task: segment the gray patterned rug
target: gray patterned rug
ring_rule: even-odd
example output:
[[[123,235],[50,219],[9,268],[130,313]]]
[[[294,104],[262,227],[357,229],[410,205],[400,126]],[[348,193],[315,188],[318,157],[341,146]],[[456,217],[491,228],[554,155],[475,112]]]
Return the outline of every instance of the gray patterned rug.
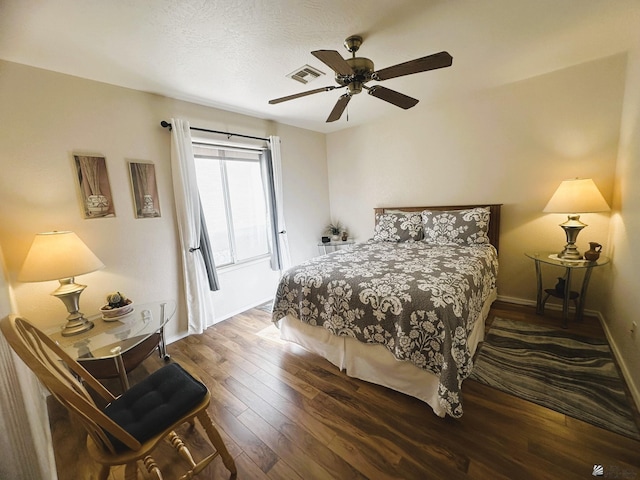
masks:
[[[272,309],[273,301],[269,301],[254,308],[256,308],[270,314],[272,313]]]
[[[517,321],[495,318],[484,342],[481,346],[470,378],[492,387],[605,429],[640,440],[640,432],[633,419],[631,407],[606,340],[573,335],[564,330],[557,330]]]

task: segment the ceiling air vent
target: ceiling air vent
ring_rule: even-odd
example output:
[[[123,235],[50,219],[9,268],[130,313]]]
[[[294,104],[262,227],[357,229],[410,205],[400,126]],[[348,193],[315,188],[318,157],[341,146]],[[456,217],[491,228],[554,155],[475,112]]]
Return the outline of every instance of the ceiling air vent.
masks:
[[[303,67],[297,69],[293,72],[287,75],[286,76],[304,84],[309,83],[325,73],[315,68],[308,65],[304,65]]]

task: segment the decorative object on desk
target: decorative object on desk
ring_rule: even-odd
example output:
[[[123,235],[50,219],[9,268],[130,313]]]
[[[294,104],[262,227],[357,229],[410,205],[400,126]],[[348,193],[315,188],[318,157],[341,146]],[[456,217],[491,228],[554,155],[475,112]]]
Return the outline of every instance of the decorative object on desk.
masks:
[[[563,297],[565,292],[566,280],[562,277],[558,277],[558,281],[556,285],[555,286],[555,292]]]
[[[591,261],[596,261],[599,259],[601,250],[602,250],[602,245],[596,242],[589,242],[590,247],[588,251],[585,252],[584,257],[586,260]]]
[[[322,236],[321,240],[323,244],[324,243],[329,243],[331,241],[330,237],[326,236]]]
[[[132,300],[128,299],[126,296],[119,292],[115,292],[107,295],[106,299],[108,303],[101,307],[102,318],[105,320],[117,320],[133,312],[134,309]]]
[[[93,328],[93,323],[85,318],[79,310],[79,296],[87,286],[74,283],[74,276],[85,274],[104,268],[104,265],[75,233],[68,231],[56,231],[46,233],[40,233],[36,235],[19,274],[18,279],[23,282],[35,282],[59,280],[60,286],[51,294],[61,300],[65,305],[69,314],[65,325],[62,331],[62,336],[69,336],[81,333]]]
[[[83,210],[85,218],[95,218],[100,217],[115,216],[115,211],[111,195],[111,191],[108,177],[105,158],[101,156],[96,156],[74,155],[80,191],[83,201]]]
[[[145,218],[160,217],[160,211],[155,171],[155,167],[153,163],[143,162],[129,162],[129,169],[134,199],[135,212],[136,218]]]
[[[580,213],[592,213],[610,211],[609,206],[592,179],[577,179],[567,180],[562,182],[542,211],[548,213],[563,213],[568,214],[568,220],[560,225],[565,231],[567,243],[562,252],[558,253],[558,258],[573,260],[577,260],[582,258],[575,244],[578,234],[587,225],[580,221]]]
[[[347,231],[343,231],[342,234],[342,241],[345,241],[345,243],[348,239],[348,233]]]
[[[624,382],[619,374],[606,339],[578,335],[566,330],[560,330],[525,322],[495,317],[481,345],[470,378],[486,385],[577,419],[640,441],[640,432],[634,420],[631,403],[625,392]]]
[[[340,235],[343,229],[342,225],[338,222],[331,222],[326,228],[325,233],[327,233],[331,235],[331,240],[334,241],[339,241],[340,239]]]

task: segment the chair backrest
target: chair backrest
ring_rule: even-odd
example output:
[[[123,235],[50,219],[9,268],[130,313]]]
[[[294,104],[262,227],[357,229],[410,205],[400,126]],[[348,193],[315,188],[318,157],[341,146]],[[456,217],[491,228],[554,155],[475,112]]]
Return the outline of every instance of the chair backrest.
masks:
[[[107,404],[116,398],[98,381],[74,359],[65,352],[43,332],[23,318],[12,314],[0,320],[0,328],[12,348],[27,366],[58,401],[68,409],[78,415],[88,433],[93,439],[97,446],[113,454],[117,451],[105,431],[132,450],[138,450],[142,444],[103,413],[94,400],[85,385],[102,398]]]

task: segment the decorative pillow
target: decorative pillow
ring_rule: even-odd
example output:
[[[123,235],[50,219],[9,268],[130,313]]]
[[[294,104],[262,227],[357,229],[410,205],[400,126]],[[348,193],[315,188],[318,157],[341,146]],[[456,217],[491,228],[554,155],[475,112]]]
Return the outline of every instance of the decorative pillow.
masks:
[[[423,230],[421,212],[398,212],[396,213],[386,213],[377,215],[373,238],[375,241],[392,242],[398,242],[417,241],[423,239],[422,228]]]
[[[488,228],[490,216],[490,211],[488,206],[464,210],[439,211],[425,210],[422,213],[422,217],[424,241],[430,244],[443,245],[473,245],[486,244],[490,243],[488,236]]]

